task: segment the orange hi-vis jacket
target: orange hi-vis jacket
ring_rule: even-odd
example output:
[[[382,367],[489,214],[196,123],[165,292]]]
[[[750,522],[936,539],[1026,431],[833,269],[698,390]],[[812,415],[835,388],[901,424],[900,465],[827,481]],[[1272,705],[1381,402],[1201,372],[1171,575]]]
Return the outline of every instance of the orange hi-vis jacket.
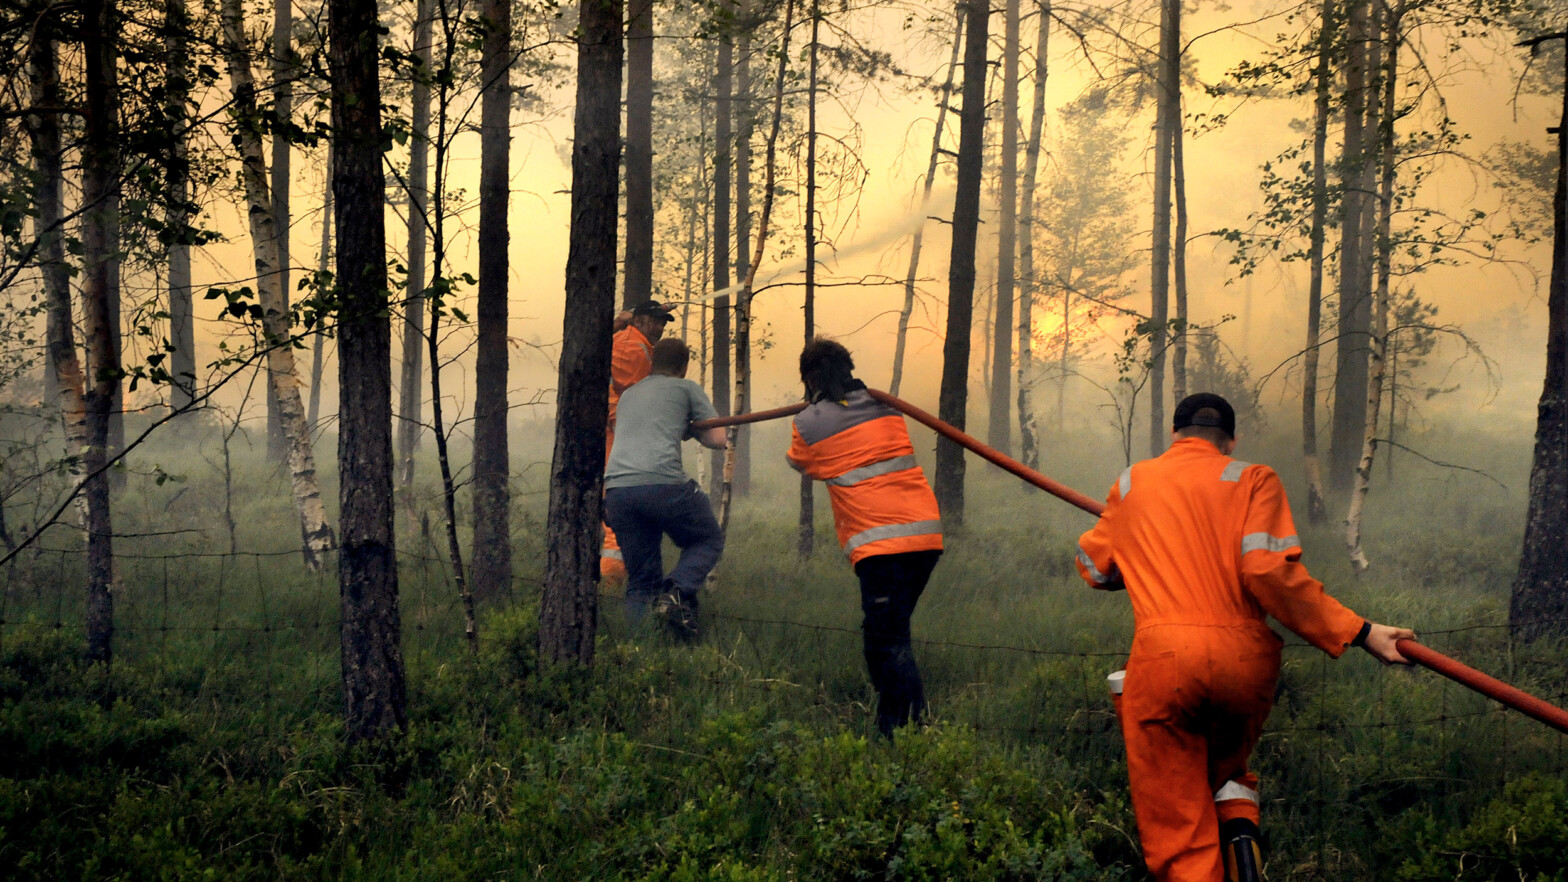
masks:
[[[609,413],[609,429],[613,437],[618,401],[622,394],[633,385],[651,374],[651,344],[643,333],[634,326],[629,325],[614,335],[612,346],[611,381],[608,403]]]
[[[868,556],[943,549],[941,523],[937,502],[916,459],[902,414],[874,400],[862,387],[851,391],[843,401],[818,400],[794,417],[788,460],[795,469],[827,484],[834,513],[838,540],[852,566]]]
[[[1299,561],[1302,552],[1281,482],[1271,468],[1230,459],[1205,439],[1187,438],[1176,441],[1164,455],[1130,466],[1110,490],[1106,508],[1097,524],[1080,538],[1077,565],[1082,577],[1096,588],[1127,588],[1138,631],[1162,625],[1222,626],[1250,625],[1266,633],[1265,613],[1333,657],[1338,657],[1359,633],[1364,620],[1330,597]]]

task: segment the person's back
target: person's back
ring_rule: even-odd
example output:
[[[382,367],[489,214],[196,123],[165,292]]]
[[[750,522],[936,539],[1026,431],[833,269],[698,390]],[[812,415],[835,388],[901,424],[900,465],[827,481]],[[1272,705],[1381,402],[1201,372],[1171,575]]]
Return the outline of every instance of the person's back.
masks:
[[[605,471],[605,488],[684,483],[687,479],[681,460],[681,442],[690,436],[690,422],[717,416],[703,391],[691,380],[655,373],[628,389],[619,401],[616,435]]]

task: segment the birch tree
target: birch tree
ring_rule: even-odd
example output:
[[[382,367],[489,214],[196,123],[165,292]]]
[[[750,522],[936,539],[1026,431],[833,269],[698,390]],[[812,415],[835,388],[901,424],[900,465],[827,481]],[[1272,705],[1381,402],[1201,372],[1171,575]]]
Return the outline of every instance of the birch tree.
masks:
[[[224,0],[221,8],[223,48],[233,96],[232,110],[241,156],[241,177],[246,199],[268,380],[288,444],[288,463],[295,506],[300,518],[305,564],[313,572],[324,566],[324,554],[334,543],[321,500],[309,430],[302,404],[291,339],[289,310],[283,290],[276,216],[270,202],[256,99],[256,89],[245,44],[243,10],[240,0]]]

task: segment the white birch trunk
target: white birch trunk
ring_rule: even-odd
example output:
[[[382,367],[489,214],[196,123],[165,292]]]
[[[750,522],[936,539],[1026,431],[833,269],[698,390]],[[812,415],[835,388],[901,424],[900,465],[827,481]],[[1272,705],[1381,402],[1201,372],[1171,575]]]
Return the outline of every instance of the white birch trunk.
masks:
[[[317,479],[310,435],[303,408],[290,338],[289,319],[280,272],[278,241],[268,187],[262,140],[255,124],[257,116],[255,85],[243,37],[243,12],[240,0],[222,0],[223,46],[232,87],[242,163],[242,179],[248,205],[249,229],[252,241],[269,381],[278,404],[278,413],[287,444],[287,459],[295,504],[300,516],[305,563],[312,572],[321,570],[324,553],[333,546],[333,533],[326,521]]]

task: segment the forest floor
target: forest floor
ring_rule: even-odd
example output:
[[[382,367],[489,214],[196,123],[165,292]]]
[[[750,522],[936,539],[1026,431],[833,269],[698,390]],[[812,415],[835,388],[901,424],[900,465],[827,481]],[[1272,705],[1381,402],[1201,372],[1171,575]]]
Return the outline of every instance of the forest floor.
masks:
[[[37,879],[1143,879],[1119,739],[1104,676],[1120,667],[1132,632],[1125,596],[1087,590],[1072,571],[1075,536],[1090,525],[1088,516],[971,460],[968,518],[947,549],[914,619],[931,714],[890,743],[872,736],[873,699],[860,654],[858,591],[834,541],[825,494],[817,497],[817,551],[801,561],[796,554],[796,485],[782,468],[759,468],[757,484],[738,506],[714,586],[703,598],[704,635],[698,646],[629,633],[617,597],[606,592],[591,670],[541,669],[534,650],[544,499],[539,465],[523,468],[518,482],[514,597],[486,605],[479,653],[464,643],[439,527],[406,523],[399,543],[410,724],[406,734],[376,746],[344,746],[338,688],[337,586],[332,575],[303,573],[280,474],[257,462],[240,467],[227,500],[216,477],[216,456],[172,482],[135,469],[120,496],[116,660],[111,667],[84,667],[80,655],[80,563],[75,537],[58,528],[0,573],[0,876]],[[1568,880],[1568,739],[1421,669],[1386,668],[1354,651],[1336,662],[1291,637],[1276,706],[1256,756],[1261,776],[1268,879]],[[1506,487],[1468,474],[1402,461],[1400,484],[1375,489],[1365,531],[1374,569],[1359,581],[1351,576],[1337,528],[1300,523],[1308,563],[1347,606],[1389,624],[1410,624],[1426,644],[1561,705],[1568,697],[1568,650],[1545,644],[1511,645],[1505,620],[1510,579],[1517,559],[1524,501],[1517,466]],[[1048,455],[1045,471],[1098,498],[1120,468],[1098,449]],[[1290,447],[1238,452],[1262,462]],[[198,463],[193,454],[161,453],[164,462]],[[774,457],[778,439],[757,439],[761,454]]]

